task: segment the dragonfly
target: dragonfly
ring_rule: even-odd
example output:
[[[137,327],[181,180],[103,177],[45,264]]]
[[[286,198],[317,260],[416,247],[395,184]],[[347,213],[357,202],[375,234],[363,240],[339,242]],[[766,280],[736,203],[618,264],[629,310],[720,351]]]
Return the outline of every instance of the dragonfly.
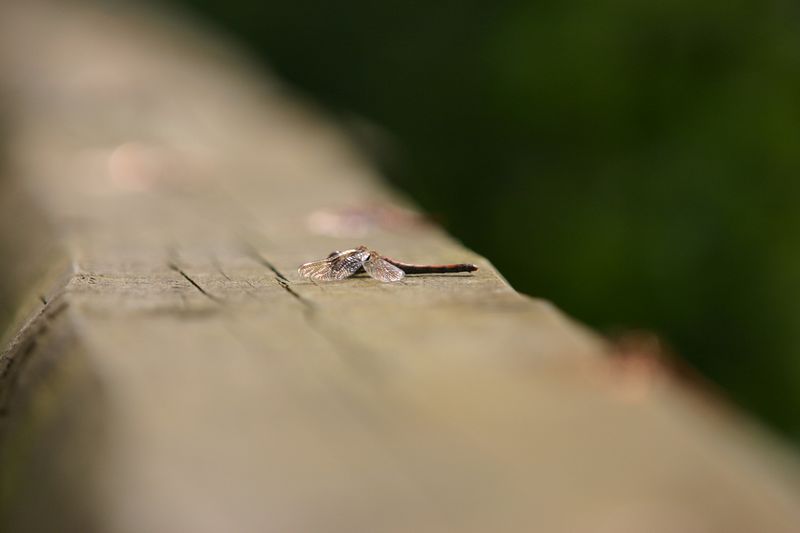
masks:
[[[408,274],[454,273],[473,272],[479,268],[472,264],[421,265],[404,263],[384,256],[373,250],[369,250],[365,245],[354,249],[332,252],[326,259],[303,264],[298,269],[298,273],[303,277],[318,281],[334,281],[343,280],[364,271],[371,277],[382,282],[396,282],[401,280]]]

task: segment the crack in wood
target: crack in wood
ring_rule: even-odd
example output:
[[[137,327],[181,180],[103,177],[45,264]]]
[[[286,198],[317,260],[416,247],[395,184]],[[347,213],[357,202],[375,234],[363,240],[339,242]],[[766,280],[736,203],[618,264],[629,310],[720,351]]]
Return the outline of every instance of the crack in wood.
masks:
[[[245,244],[245,248],[248,255],[254,260],[274,273],[279,279],[288,284],[290,280],[274,266],[274,264],[264,257],[251,245]]]
[[[223,269],[217,257],[212,255],[211,257],[211,261],[214,267],[219,273],[221,275],[229,282],[233,282],[233,280]]]
[[[7,417],[9,410],[9,401],[18,387],[17,381],[21,371],[50,329],[51,323],[69,307],[69,303],[58,293],[53,299],[25,323],[16,334],[0,352],[0,418]]]
[[[313,309],[313,304],[308,300],[304,297],[298,293],[290,286],[290,282],[284,278],[278,277],[276,274],[275,280],[280,286],[292,296],[305,306],[310,310]]]
[[[213,301],[217,303],[221,303],[220,299],[207,291],[193,279],[182,269],[173,263],[169,263],[168,266],[177,272],[193,286],[202,294]]]
[[[250,244],[245,242],[243,245],[247,254],[255,261],[269,270],[275,275],[275,281],[287,292],[305,306],[307,312],[311,312],[314,308],[313,303],[301,295],[292,288],[290,280],[270,261],[261,254]]]
[[[313,302],[292,288],[291,283],[270,261],[257,252],[251,246],[247,246],[248,253],[254,260],[274,273],[276,282],[289,294],[303,305],[303,316],[308,326],[330,345],[343,361],[362,371],[367,371],[374,378],[378,372],[376,366],[370,363],[370,352],[359,344],[356,340],[345,334],[331,330],[321,319]]]

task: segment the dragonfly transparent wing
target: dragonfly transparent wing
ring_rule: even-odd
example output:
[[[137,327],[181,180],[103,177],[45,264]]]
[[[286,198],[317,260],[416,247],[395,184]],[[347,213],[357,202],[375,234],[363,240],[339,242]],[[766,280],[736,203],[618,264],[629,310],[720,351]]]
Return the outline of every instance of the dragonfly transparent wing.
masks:
[[[303,264],[299,267],[298,271],[301,276],[310,278],[319,281],[334,281],[346,279],[354,274],[360,269],[364,262],[364,258],[367,254],[359,249],[339,253],[323,260]]]
[[[382,282],[394,282],[402,280],[405,275],[404,271],[388,262],[377,254],[372,252],[369,258],[363,262],[363,266],[366,272],[373,278]]]

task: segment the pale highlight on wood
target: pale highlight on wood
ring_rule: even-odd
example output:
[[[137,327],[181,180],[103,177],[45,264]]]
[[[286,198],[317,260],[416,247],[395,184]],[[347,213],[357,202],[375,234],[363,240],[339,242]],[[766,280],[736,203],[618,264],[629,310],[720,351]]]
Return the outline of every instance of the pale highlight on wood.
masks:
[[[314,213],[356,209],[414,209],[388,189],[340,133],[212,35],[184,28],[179,17],[169,20],[140,13],[119,2],[101,4],[35,0],[0,3],[0,162],[0,231],[3,343],[0,355],[0,531],[122,532],[291,532],[795,532],[800,524],[798,472],[793,458],[759,429],[649,367],[622,367],[608,359],[611,347],[545,302],[517,294],[490,264],[429,223],[359,224],[358,235],[348,236],[346,223],[329,232],[313,230]],[[481,269],[466,275],[407,276],[398,283],[379,283],[365,276],[328,284],[302,279],[296,269],[303,262],[362,242],[406,262],[476,263]]]

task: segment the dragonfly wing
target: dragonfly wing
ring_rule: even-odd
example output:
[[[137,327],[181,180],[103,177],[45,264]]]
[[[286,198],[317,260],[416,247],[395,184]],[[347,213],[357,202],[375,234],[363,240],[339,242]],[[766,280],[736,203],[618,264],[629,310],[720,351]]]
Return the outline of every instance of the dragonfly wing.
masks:
[[[356,251],[343,252],[339,255],[332,258],[332,263],[331,267],[332,275],[334,280],[341,280],[349,277],[356,273],[363,265],[367,253],[356,249]]]
[[[302,277],[320,280],[327,280],[331,275],[331,264],[332,260],[328,259],[306,263],[302,265],[298,268],[298,272]]]
[[[399,281],[405,277],[404,271],[388,262],[388,261],[373,253],[363,264],[365,271],[373,278],[382,282],[394,282]]]
[[[331,281],[342,280],[355,274],[361,267],[364,261],[364,253],[358,250],[349,250],[323,260],[303,264],[299,267],[298,272],[301,276],[310,278],[319,281]]]

